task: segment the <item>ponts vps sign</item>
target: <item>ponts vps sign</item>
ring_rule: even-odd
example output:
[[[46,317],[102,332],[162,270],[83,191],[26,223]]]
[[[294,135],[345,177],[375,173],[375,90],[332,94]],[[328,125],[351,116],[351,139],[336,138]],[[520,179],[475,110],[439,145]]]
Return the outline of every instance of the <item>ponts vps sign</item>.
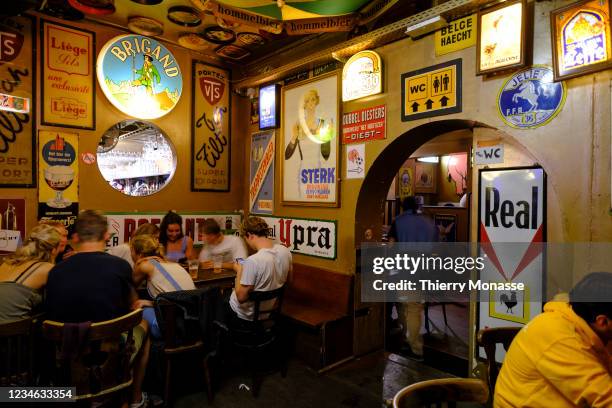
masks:
[[[268,225],[270,230],[269,237],[289,248],[291,252],[300,254],[330,259],[336,259],[336,221],[331,221],[321,220],[266,216],[262,217]]]
[[[524,324],[541,311],[544,286],[544,260],[542,243],[546,241],[546,174],[541,167],[520,167],[503,169],[484,169],[479,172],[479,235],[480,252],[485,260],[485,267],[480,274],[480,280],[488,282],[511,282],[524,284],[525,289],[520,291],[494,291],[480,294],[480,310],[479,321],[481,327],[506,325],[511,322]]]
[[[110,40],[102,49],[98,57],[97,66],[97,75],[100,86],[109,101],[122,112],[133,117],[143,119],[153,119],[161,117],[170,112],[179,101],[182,91],[182,75],[178,64],[172,53],[162,44],[154,39],[138,35],[129,34],[116,37]]]

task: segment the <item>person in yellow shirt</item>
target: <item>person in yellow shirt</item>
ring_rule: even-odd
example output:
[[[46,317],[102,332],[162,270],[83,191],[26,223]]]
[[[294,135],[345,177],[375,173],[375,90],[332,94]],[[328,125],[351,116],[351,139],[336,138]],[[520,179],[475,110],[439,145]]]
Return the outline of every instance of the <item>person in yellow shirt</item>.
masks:
[[[543,314],[537,316],[523,328],[515,338],[507,353],[495,387],[494,408],[528,407],[533,408],[543,407],[550,408],[579,407],[612,408],[612,360],[608,347],[612,339],[612,273],[606,272],[590,273],[571,290],[568,302],[555,300],[545,305]]]

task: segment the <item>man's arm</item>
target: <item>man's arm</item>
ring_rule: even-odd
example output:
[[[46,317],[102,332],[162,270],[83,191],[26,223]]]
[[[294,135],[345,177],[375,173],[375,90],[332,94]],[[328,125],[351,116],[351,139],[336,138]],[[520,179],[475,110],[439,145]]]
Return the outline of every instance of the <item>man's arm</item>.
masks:
[[[584,345],[574,338],[567,338],[554,344],[545,351],[536,365],[539,372],[562,394],[576,406],[586,406],[594,408],[612,407],[612,378],[608,371],[608,367],[604,367],[603,363],[587,350]]]
[[[246,285],[241,283],[242,279],[243,271],[243,266],[235,261],[234,266],[234,270],[236,271],[235,286],[234,290],[235,290],[237,300],[241,303],[247,302],[250,293],[253,289],[255,285]]]

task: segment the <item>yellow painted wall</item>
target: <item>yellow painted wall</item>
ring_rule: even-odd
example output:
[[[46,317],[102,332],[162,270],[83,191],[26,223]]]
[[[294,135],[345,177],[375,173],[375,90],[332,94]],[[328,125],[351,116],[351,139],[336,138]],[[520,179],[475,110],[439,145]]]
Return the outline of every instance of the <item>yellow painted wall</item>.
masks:
[[[342,104],[342,110],[346,112],[385,103],[387,107],[387,140],[369,142],[366,147],[366,172],[373,161],[393,140],[411,129],[428,122],[450,119],[476,120],[497,129],[475,128],[473,140],[502,138],[505,147],[506,163],[494,167],[541,164],[548,174],[548,241],[612,241],[612,218],[608,212],[610,204],[610,83],[612,76],[610,70],[589,75],[566,81],[567,99],[562,112],[547,125],[532,130],[519,130],[507,127],[498,115],[496,97],[507,76],[488,79],[475,76],[475,47],[439,57],[435,56],[433,34],[416,41],[407,38],[377,49],[384,62],[384,94]],[[407,122],[401,122],[401,97],[400,74],[457,58],[463,59],[463,109],[461,113]],[[338,258],[334,261],[296,255],[294,261],[346,273],[355,272],[355,241],[354,232],[356,201],[362,186],[362,180],[341,180],[340,208],[297,207],[280,205],[280,175],[278,171],[281,155],[280,148],[277,152],[275,215],[338,220]],[[570,2],[566,1],[535,2],[533,64],[552,65],[549,30],[549,12]],[[472,208],[472,237],[476,237],[476,221],[477,198],[475,193]],[[474,166],[472,172],[472,191],[477,191],[478,173],[479,166]],[[345,147],[340,150],[341,168],[339,174],[344,175]],[[244,152],[244,159],[248,161],[248,152]]]
[[[235,103],[236,96],[233,96],[231,155],[231,189],[228,193],[190,192],[191,110],[191,58],[207,61],[206,57],[177,46],[164,44],[174,55],[181,69],[183,77],[183,90],[181,99],[173,111],[161,118],[150,121],[162,129],[173,143],[178,157],[176,173],[170,183],[158,193],[145,197],[129,197],[111,188],[102,177],[96,165],[84,165],[79,159],[79,205],[81,210],[93,208],[108,211],[166,211],[170,209],[179,210],[235,210],[242,209],[246,185],[242,176],[245,168],[242,156],[244,149],[244,126],[242,119],[249,111],[243,111],[243,105]],[[96,130],[92,131],[59,128],[40,125],[40,114],[37,115],[37,129],[62,130],[79,133],[79,152],[95,152],[101,135],[112,125],[128,117],[113,107],[103,94],[96,80]],[[27,201],[27,220],[26,227],[28,231],[35,225],[37,212],[37,189],[0,189],[0,196],[5,197],[24,197]],[[127,33],[98,25],[70,23],[71,26],[85,28],[96,32],[96,47],[98,52],[113,36]],[[40,98],[40,64],[37,66],[37,91]]]

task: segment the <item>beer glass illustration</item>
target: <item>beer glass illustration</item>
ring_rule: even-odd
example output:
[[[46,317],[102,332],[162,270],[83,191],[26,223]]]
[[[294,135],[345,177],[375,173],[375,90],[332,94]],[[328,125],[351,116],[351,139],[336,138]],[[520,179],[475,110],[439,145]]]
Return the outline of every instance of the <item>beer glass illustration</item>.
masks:
[[[46,204],[53,208],[63,208],[68,207],[72,202],[63,197],[63,191],[67,189],[72,183],[74,179],[74,171],[71,167],[65,166],[59,166],[51,166],[45,169],[44,174],[45,180],[49,187],[56,191],[55,197],[48,200]]]

